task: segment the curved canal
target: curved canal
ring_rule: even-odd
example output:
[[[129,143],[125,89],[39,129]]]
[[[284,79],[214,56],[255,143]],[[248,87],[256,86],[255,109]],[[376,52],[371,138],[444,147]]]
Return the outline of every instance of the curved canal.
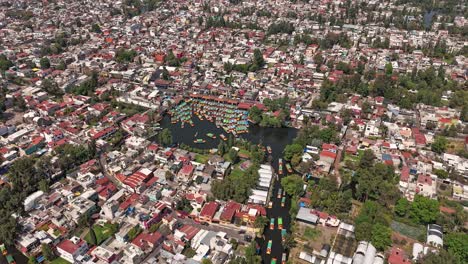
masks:
[[[283,221],[283,228],[289,231],[291,219],[289,214],[290,206],[290,197],[286,198],[285,206],[281,208],[281,198],[277,198],[277,193],[280,187],[280,181],[275,181],[272,190],[271,201],[273,201],[273,207],[267,210],[267,217],[269,221],[273,216],[275,219],[275,228],[271,231],[268,225],[265,229],[264,238],[256,239],[261,248],[261,254],[263,263],[270,264],[272,258],[277,258],[277,263],[281,263],[282,255],[285,251],[282,244],[281,230],[279,230],[277,221],[278,217],[282,217]],[[180,122],[173,124],[170,121],[170,117],[165,116],[161,122],[161,128],[167,128],[171,131],[175,143],[183,143],[192,147],[209,149],[218,147],[220,134],[228,135],[223,129],[217,128],[215,124],[205,120],[199,120],[196,116],[191,117],[194,122],[195,126],[186,125],[182,129]],[[243,134],[239,136],[256,144],[261,144],[272,147],[271,163],[276,172],[278,169],[278,161],[282,156],[283,151],[286,145],[291,143],[297,134],[297,129],[291,128],[264,128],[257,126],[249,125],[249,133]],[[272,239],[272,248],[270,256],[266,254],[267,242]],[[193,143],[194,138],[201,138],[206,139],[206,143],[202,144],[197,144]],[[219,138],[215,139],[210,139],[205,136],[208,133],[214,133]]]

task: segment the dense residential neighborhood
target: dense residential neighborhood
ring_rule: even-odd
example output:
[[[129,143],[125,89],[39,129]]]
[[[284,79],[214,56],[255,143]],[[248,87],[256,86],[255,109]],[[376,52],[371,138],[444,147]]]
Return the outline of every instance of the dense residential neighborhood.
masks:
[[[0,252],[0,263],[149,263],[255,264],[259,263],[344,264],[468,263],[467,205],[468,201],[468,9],[465,1],[373,0],[185,0],[174,1],[144,0],[107,1],[15,0],[0,2]]]

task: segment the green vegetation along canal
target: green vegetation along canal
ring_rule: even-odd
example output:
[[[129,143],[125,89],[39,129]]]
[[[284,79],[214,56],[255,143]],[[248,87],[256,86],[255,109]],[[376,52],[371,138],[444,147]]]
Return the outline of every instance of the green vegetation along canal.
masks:
[[[181,129],[181,123],[171,124],[170,117],[165,116],[161,122],[161,128],[168,128],[171,132],[175,143],[181,144],[183,143],[192,147],[206,149],[217,148],[220,141],[219,136],[221,134],[228,135],[222,128],[217,128],[215,124],[205,120],[200,120],[194,116],[192,118],[195,126],[186,125]],[[272,258],[276,258],[279,264],[284,250],[282,244],[281,230],[278,229],[277,221],[278,217],[283,217],[283,228],[289,231],[291,219],[289,214],[290,206],[290,197],[286,198],[285,206],[281,208],[281,198],[277,198],[278,189],[281,188],[279,180],[274,182],[272,189],[272,194],[271,199],[273,202],[273,207],[267,210],[267,217],[269,221],[273,216],[275,219],[275,230],[270,230],[269,225],[265,227],[264,237],[266,238],[257,240],[261,248],[261,254],[263,262],[269,264]],[[272,147],[271,164],[277,173],[278,168],[278,161],[282,156],[283,151],[286,145],[291,143],[297,134],[297,129],[291,128],[265,128],[254,125],[249,125],[249,132],[239,136],[256,144],[261,144]],[[272,248],[270,256],[266,254],[267,241],[272,239]],[[206,140],[206,143],[200,144],[196,144],[193,142],[195,138],[202,138]],[[217,139],[211,139],[206,137],[206,133],[212,133],[216,135]]]

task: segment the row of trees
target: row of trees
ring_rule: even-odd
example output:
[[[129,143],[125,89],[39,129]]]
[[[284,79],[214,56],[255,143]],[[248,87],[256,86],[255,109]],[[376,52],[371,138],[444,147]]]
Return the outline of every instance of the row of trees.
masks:
[[[84,95],[91,96],[93,95],[95,90],[98,86],[98,73],[94,71],[93,70],[90,77],[79,85],[77,86],[73,86],[68,90],[72,93],[80,95]]]
[[[237,71],[245,73],[250,72],[255,72],[261,69],[265,66],[265,62],[263,56],[263,55],[259,49],[255,49],[254,52],[253,57],[250,63],[246,64],[232,64],[228,62],[224,64],[224,69],[228,74],[232,71]]]
[[[242,203],[246,202],[251,193],[251,190],[257,183],[259,175],[258,173],[259,165],[254,164],[241,174],[231,174],[223,180],[216,180],[212,182],[211,190],[213,195],[216,199],[225,200],[233,200],[237,202]]]

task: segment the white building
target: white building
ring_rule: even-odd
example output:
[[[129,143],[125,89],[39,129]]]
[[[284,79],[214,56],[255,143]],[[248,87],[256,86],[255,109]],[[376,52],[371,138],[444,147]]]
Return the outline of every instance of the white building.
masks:
[[[86,253],[88,249],[88,245],[87,245],[86,241],[83,240],[77,237],[71,237],[73,238],[64,240],[57,245],[57,251],[59,255],[59,256],[71,263],[75,263],[75,260],[80,256]]]

